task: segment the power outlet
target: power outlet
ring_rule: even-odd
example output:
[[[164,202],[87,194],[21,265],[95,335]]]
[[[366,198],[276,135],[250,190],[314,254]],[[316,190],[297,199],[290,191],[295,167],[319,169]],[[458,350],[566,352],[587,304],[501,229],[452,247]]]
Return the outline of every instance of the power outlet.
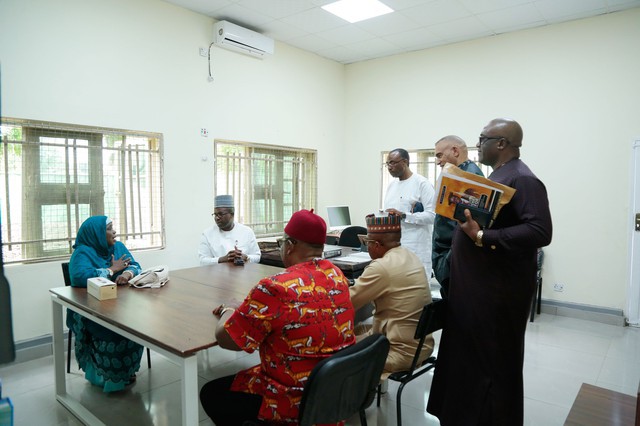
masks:
[[[208,52],[206,48],[200,46],[199,51],[200,56],[204,57],[208,57]]]
[[[205,128],[201,128],[200,131],[201,136],[204,137],[208,137],[208,130]]]
[[[563,292],[564,290],[564,284],[560,283],[554,283],[553,289],[557,292]]]

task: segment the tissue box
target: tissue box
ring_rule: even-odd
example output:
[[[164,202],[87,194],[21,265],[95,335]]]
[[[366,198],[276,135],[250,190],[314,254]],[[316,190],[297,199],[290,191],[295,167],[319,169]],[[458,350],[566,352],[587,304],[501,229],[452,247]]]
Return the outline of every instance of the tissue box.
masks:
[[[105,278],[99,277],[94,278],[89,278],[87,281],[87,289],[89,294],[99,300],[105,300],[110,299],[117,298],[117,285],[113,282]]]

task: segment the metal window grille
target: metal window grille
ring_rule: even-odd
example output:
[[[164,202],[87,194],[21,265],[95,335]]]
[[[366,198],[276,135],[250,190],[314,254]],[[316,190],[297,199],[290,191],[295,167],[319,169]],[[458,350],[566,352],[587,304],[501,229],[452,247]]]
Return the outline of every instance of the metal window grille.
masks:
[[[120,240],[131,250],[164,247],[162,134],[154,133],[93,127],[19,119],[3,118],[1,127],[0,172],[0,209],[2,216],[2,249],[5,263],[40,261],[68,256],[72,251],[77,230],[84,220],[92,215],[106,215],[112,219]]]
[[[252,228],[258,237],[270,236],[282,234],[285,225],[293,213],[301,209],[317,208],[317,152],[313,150],[265,145],[236,141],[216,140],[214,144],[215,158],[214,183],[215,195],[226,194],[233,195],[235,203],[235,220]]]

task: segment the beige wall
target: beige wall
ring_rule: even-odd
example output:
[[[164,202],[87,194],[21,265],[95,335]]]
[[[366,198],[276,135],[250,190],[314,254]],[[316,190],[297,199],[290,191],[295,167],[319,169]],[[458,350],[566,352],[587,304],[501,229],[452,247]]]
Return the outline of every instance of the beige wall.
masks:
[[[554,222],[553,244],[546,250],[543,298],[626,310],[630,183],[630,158],[633,138],[640,136],[639,104],[640,100],[640,8],[629,11],[462,43],[413,53],[354,64],[347,67],[347,155],[359,158],[361,176],[376,175],[380,151],[395,148],[431,148],[441,136],[456,133],[474,146],[484,125],[493,118],[503,116],[518,119],[524,130],[522,158],[547,186]],[[361,216],[377,207],[379,188],[373,183],[354,193],[352,215]],[[553,292],[554,282],[564,283],[564,293]]]
[[[554,242],[547,252],[544,298],[625,309],[630,140],[640,135],[638,119],[640,52],[640,9],[345,66],[277,42],[275,55],[262,61],[216,48],[212,49],[213,84],[207,81],[207,60],[199,56],[198,49],[210,45],[213,20],[157,0],[60,0],[0,1],[0,59],[2,66],[2,111],[5,116],[162,132],[165,138],[166,249],[135,254],[143,265],[168,264],[172,269],[197,265],[196,247],[200,232],[211,222],[213,137],[319,149],[319,212],[324,215],[326,205],[350,204],[354,222],[376,207],[379,201],[378,152],[395,147],[428,148],[443,134],[457,133],[472,144],[485,123],[496,116],[512,116],[522,123],[525,133],[523,158],[548,186],[555,228]],[[12,288],[15,339],[19,341],[51,333],[48,289],[62,284],[59,261],[32,265],[10,265],[5,269]],[[565,283],[565,293],[551,292],[553,281]],[[617,202],[606,204],[602,201],[605,190]],[[198,136],[201,126],[209,129],[209,139]],[[604,183],[605,177],[619,186],[614,189]]]

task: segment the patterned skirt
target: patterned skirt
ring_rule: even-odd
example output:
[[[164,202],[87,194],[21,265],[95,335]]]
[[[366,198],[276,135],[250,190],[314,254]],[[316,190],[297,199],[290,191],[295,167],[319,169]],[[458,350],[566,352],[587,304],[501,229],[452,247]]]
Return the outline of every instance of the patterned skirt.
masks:
[[[93,384],[102,387],[104,392],[113,392],[122,390],[130,383],[131,379],[140,368],[140,362],[143,352],[143,346],[136,343],[91,321],[76,313],[69,310],[67,316],[67,327],[74,332],[75,340],[75,353],[80,369],[85,372],[85,378]]]

